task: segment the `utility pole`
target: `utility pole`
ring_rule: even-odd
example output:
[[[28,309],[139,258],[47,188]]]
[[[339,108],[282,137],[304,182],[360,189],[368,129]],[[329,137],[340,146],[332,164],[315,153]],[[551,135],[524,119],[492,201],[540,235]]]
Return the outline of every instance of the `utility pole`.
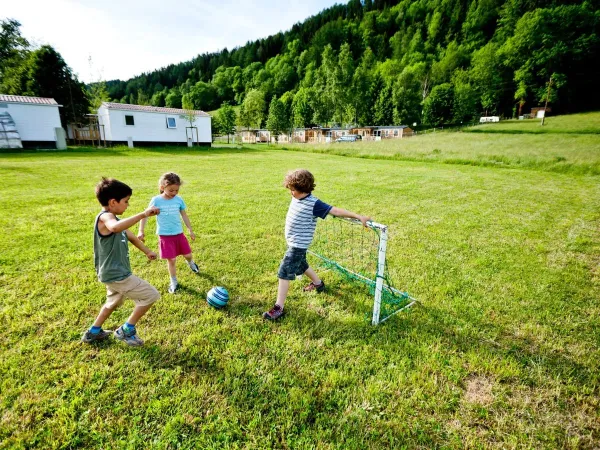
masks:
[[[550,93],[551,86],[553,81],[551,75],[550,80],[548,86],[546,101],[545,100],[544,114],[542,117],[541,126],[545,125],[544,124],[545,116],[547,111],[547,107]]]

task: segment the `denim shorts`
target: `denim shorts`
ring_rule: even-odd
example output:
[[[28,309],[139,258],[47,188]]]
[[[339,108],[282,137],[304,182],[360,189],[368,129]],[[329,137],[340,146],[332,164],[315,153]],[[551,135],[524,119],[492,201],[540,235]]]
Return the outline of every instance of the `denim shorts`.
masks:
[[[302,275],[309,267],[306,257],[307,249],[288,247],[288,248],[281,262],[278,272],[278,278],[286,280],[295,280],[297,275]]]

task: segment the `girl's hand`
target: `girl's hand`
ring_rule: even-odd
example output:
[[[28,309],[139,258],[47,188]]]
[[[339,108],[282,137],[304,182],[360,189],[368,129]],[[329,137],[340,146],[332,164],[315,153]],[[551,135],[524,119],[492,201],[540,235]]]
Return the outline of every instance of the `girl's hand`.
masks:
[[[195,241],[196,236],[194,232],[190,230],[189,233],[189,235],[192,241]]]
[[[137,236],[137,237],[140,241],[145,242],[145,235],[146,234],[139,232]]]

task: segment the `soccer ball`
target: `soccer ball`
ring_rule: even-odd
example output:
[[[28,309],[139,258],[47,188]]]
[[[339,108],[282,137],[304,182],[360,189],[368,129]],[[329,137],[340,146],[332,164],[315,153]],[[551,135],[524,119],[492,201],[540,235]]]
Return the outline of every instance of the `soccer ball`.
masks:
[[[223,287],[218,286],[211,288],[207,294],[207,301],[209,305],[215,308],[220,309],[226,306],[229,299],[229,295],[228,291]]]

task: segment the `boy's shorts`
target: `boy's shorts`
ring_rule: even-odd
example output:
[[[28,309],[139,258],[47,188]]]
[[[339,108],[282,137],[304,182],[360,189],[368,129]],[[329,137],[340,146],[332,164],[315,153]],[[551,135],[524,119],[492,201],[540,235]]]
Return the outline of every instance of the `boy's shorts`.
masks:
[[[105,305],[106,308],[113,309],[123,304],[125,298],[129,298],[133,300],[137,306],[147,306],[152,304],[160,298],[160,294],[157,289],[144,280],[134,275],[130,275],[129,277],[123,280],[108,283],[104,283],[107,289],[107,299]]]
[[[278,272],[278,278],[286,280],[295,280],[297,275],[302,275],[309,267],[306,257],[307,249],[288,247],[288,248],[281,262]]]
[[[159,235],[159,250],[161,259],[173,259],[180,255],[188,255],[192,253],[190,245],[187,239],[183,233],[175,235]]]

